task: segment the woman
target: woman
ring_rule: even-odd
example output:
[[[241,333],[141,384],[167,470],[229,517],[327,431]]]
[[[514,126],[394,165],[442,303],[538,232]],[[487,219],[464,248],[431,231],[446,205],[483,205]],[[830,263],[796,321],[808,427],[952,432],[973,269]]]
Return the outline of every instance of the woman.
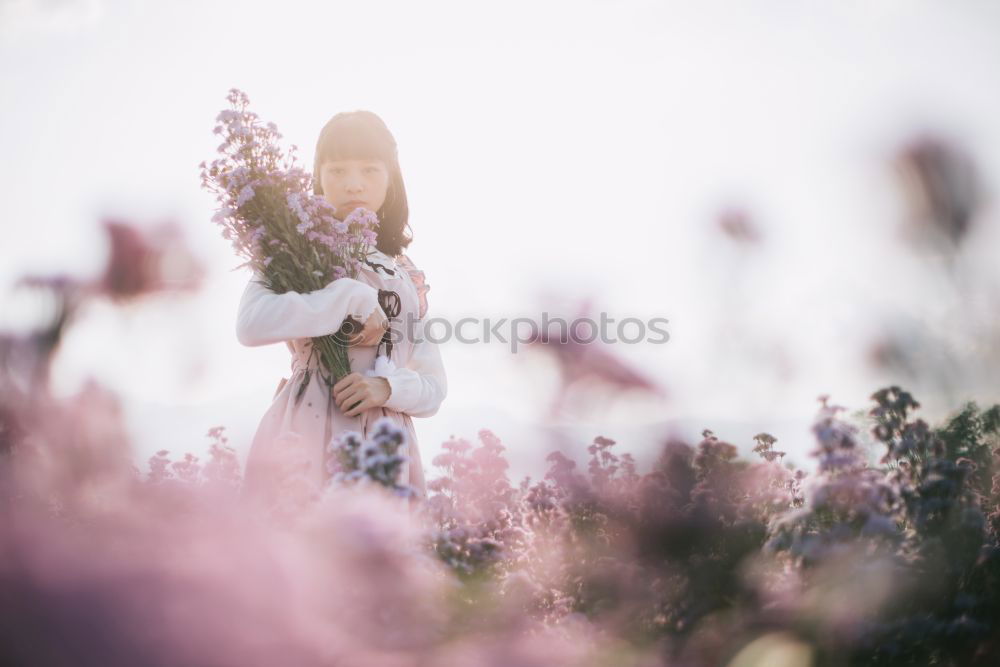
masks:
[[[412,417],[434,416],[447,393],[447,381],[437,344],[423,338],[429,284],[403,251],[413,239],[404,232],[408,224],[408,206],[394,138],[378,116],[365,110],[336,114],[322,129],[315,149],[314,190],[334,206],[340,220],[359,207],[376,212],[380,222],[376,246],[370,248],[357,278],[338,278],[316,292],[275,294],[262,285],[258,274],[248,283],[239,306],[236,333],[241,344],[255,346],[284,341],[292,354],[290,379],[283,379],[270,407],[261,420],[249,451],[244,479],[244,494],[268,503],[287,493],[321,489],[329,475],[325,462],[329,443],[346,431],[355,431],[367,438],[375,421],[385,415],[404,431],[408,441],[400,452],[408,456],[400,481],[411,485],[422,499],[427,493]],[[347,317],[364,326],[349,340],[348,355],[352,372],[329,388],[315,371],[319,356],[311,353],[311,338],[337,332]],[[401,309],[390,323],[379,301],[379,290],[396,292]],[[390,363],[375,370],[376,355],[388,353]],[[310,376],[300,401],[296,394],[307,370]]]

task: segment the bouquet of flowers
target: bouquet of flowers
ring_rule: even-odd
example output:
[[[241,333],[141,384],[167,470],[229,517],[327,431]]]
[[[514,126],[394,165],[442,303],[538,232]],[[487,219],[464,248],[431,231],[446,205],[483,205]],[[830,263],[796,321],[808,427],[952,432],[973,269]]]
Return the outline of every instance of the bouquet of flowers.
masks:
[[[255,113],[248,110],[249,100],[245,92],[232,88],[227,97],[231,107],[219,113],[214,131],[224,139],[216,150],[222,156],[208,164],[200,163],[202,186],[215,194],[220,207],[211,220],[222,227],[222,234],[247,261],[237,267],[249,266],[262,275],[264,284],[277,294],[291,291],[306,293],[319,289],[339,278],[356,277],[367,247],[376,242],[378,221],[374,212],[356,208],[343,222],[332,215],[337,210],[321,196],[313,194],[313,176],[296,165],[294,144],[286,157],[276,142],[282,137],[273,122],[263,124]],[[338,332],[313,339],[313,348],[319,356],[320,376],[330,388],[350,371],[344,336],[350,336],[361,324],[348,317]],[[312,374],[307,370],[296,395],[296,402],[301,398]]]

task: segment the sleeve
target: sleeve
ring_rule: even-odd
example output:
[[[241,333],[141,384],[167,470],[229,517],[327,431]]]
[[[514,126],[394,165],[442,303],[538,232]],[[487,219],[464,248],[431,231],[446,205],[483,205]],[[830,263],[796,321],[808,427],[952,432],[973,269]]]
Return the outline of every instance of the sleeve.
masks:
[[[236,322],[237,341],[246,346],[258,346],[296,339],[314,337],[335,333],[349,314],[364,323],[379,306],[377,289],[358,280],[346,277],[334,280],[319,290],[307,293],[289,292],[278,294],[267,288],[261,281],[261,276],[255,272],[253,279],[249,282],[240,301]]]
[[[447,380],[438,343],[426,339],[423,334],[423,320],[419,320],[419,330],[413,346],[411,356],[404,366],[394,368],[383,375],[389,383],[391,391],[390,396],[384,407],[416,417],[429,417],[436,414],[447,393]]]

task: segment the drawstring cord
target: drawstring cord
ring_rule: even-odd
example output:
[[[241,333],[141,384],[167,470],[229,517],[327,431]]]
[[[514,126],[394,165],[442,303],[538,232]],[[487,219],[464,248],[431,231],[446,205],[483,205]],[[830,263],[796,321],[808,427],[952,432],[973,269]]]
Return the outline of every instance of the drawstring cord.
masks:
[[[391,359],[392,344],[392,329],[391,325],[392,321],[400,315],[401,309],[401,301],[398,293],[392,290],[388,290],[378,289],[378,299],[379,303],[389,320],[389,324],[380,341],[376,350],[376,356],[378,356],[378,351],[384,344],[385,348],[385,356]]]

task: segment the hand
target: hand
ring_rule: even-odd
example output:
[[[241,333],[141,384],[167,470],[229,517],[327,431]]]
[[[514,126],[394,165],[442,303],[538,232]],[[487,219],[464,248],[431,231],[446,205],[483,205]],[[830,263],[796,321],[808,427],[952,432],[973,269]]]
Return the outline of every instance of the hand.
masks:
[[[348,346],[375,346],[380,342],[385,332],[388,328],[389,322],[385,314],[381,308],[376,308],[364,324],[361,330],[346,339]],[[358,321],[352,319],[355,324]]]
[[[352,417],[367,409],[384,405],[391,393],[391,386],[386,378],[377,376],[373,377],[364,376],[357,372],[352,372],[337,382],[332,389],[334,399],[338,407],[345,416]]]

